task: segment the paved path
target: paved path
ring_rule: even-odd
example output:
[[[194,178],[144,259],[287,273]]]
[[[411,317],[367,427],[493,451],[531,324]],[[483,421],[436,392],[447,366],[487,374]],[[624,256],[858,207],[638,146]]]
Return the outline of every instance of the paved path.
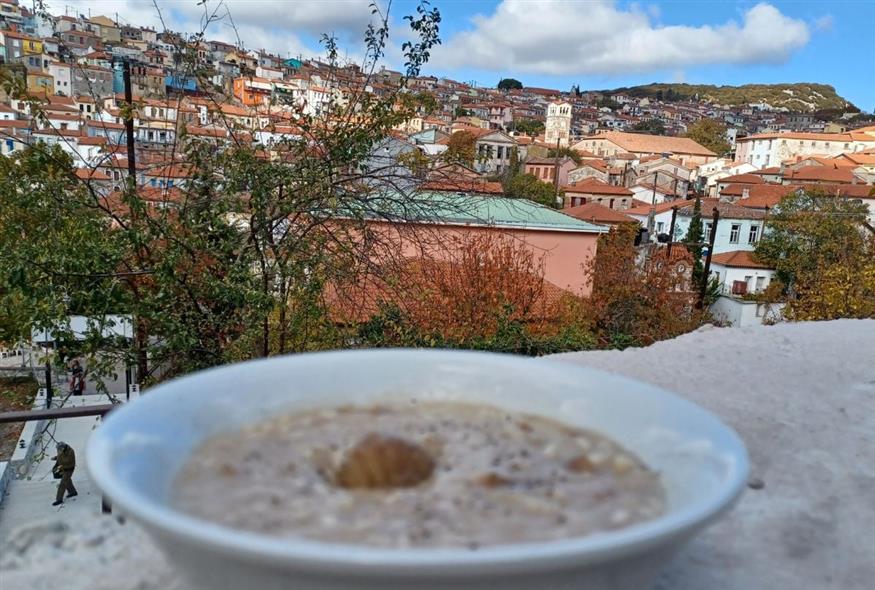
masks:
[[[574,353],[557,359],[593,366],[664,386],[710,409],[738,430],[751,452],[753,478],[761,479],[765,487],[747,492],[733,511],[691,542],[666,569],[654,587],[658,590],[872,590],[875,577],[875,558],[871,540],[875,525],[875,356],[875,321],[844,320],[750,328],[706,329],[638,350]],[[65,519],[21,529],[13,543],[0,550],[0,588],[54,588],[61,585],[67,590],[188,590],[143,531],[134,524],[119,525],[112,518],[96,518],[86,511],[59,513]]]
[[[9,538],[12,531],[22,525],[49,518],[67,520],[100,515],[101,505],[101,495],[89,479],[85,465],[85,445],[91,433],[99,424],[100,417],[82,417],[58,420],[48,426],[42,441],[45,451],[42,457],[32,463],[28,478],[11,481],[6,496],[0,504],[0,547]],[[52,478],[51,470],[54,463],[51,459],[55,454],[55,441],[64,441],[75,450],[77,458],[77,467],[73,476],[73,481],[79,495],[56,507],[51,505],[55,498],[58,482]],[[104,404],[109,400],[105,395],[87,395],[80,397],[69,397],[64,407]]]

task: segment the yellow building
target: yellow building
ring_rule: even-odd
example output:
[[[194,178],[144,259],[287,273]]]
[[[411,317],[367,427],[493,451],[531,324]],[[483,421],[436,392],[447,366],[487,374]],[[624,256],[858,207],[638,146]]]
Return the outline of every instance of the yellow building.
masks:
[[[41,39],[25,36],[21,36],[22,52],[26,55],[39,55],[43,53],[43,43]]]
[[[47,73],[33,71],[29,71],[27,75],[27,87],[28,93],[48,95],[54,95],[54,80],[53,76]]]

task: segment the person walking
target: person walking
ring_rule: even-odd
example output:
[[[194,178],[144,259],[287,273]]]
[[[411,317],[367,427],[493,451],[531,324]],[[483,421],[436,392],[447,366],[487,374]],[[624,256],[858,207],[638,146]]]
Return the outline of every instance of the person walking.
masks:
[[[64,442],[58,442],[56,447],[57,449],[57,455],[53,458],[55,464],[52,470],[56,479],[60,479],[57,490],[56,501],[51,505],[56,506],[63,504],[65,491],[68,498],[75,497],[78,493],[72,482],[72,475],[75,469],[76,464],[75,453],[73,449]]]
[[[71,369],[70,392],[72,395],[79,396],[83,395],[85,387],[84,372],[78,360],[73,360]]]

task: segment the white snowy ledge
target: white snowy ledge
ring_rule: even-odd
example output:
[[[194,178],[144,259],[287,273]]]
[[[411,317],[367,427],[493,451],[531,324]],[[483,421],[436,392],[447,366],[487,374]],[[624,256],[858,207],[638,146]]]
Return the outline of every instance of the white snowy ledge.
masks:
[[[552,358],[602,368],[669,388],[714,411],[741,434],[752,455],[752,479],[761,480],[765,487],[748,490],[735,510],[691,543],[662,575],[657,590],[747,590],[765,588],[803,590],[870,590],[875,576],[875,556],[870,545],[875,522],[875,321],[844,321],[786,324],[769,327],[706,329],[643,349],[565,354]],[[16,534],[0,556],[0,579],[2,588],[48,588],[60,584],[69,590],[187,590],[148,539],[134,524],[119,525],[111,518],[90,515],[72,522],[35,525]]]

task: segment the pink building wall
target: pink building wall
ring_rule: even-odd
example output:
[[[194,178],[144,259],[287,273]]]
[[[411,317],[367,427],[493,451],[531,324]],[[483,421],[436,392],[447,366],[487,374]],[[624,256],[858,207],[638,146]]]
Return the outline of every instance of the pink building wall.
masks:
[[[544,256],[545,270],[544,278],[555,285],[581,296],[588,296],[592,287],[585,271],[596,252],[598,234],[594,233],[489,227],[485,226],[416,224],[417,237],[413,239],[398,238],[398,228],[376,221],[395,237],[401,254],[408,257],[421,256],[426,249],[431,255],[439,259],[449,259],[452,253],[444,247],[453,242],[451,238],[466,234],[471,235],[487,232],[498,232],[522,241],[532,249],[536,257]]]

